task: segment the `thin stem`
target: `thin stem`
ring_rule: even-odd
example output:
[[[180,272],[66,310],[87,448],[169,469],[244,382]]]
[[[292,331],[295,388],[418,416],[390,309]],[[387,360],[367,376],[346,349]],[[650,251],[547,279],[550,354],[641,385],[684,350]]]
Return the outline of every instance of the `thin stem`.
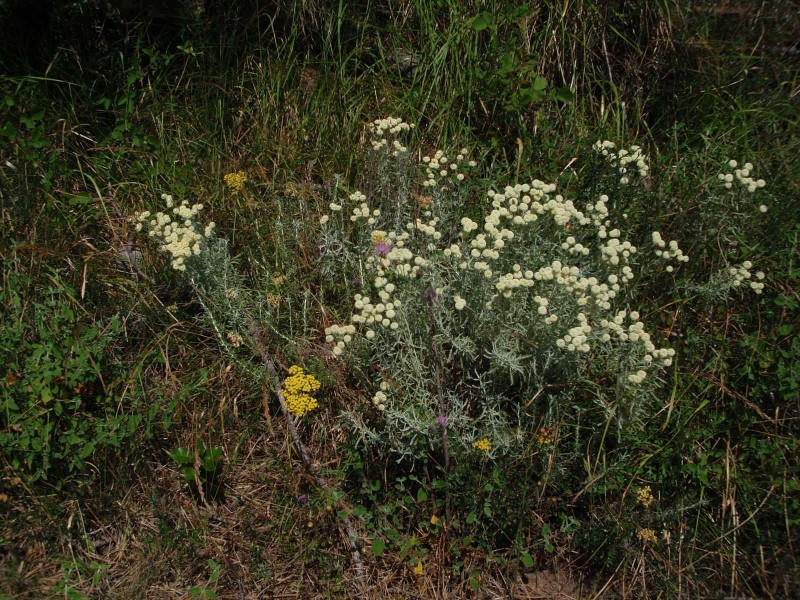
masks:
[[[449,490],[449,481],[450,459],[447,429],[447,420],[441,426],[442,447],[444,463],[445,493],[445,511],[446,523],[450,524],[451,500]],[[432,335],[432,347],[434,354],[434,369],[439,405],[440,417],[447,418],[447,404],[444,393],[441,374],[442,362],[440,353],[437,345]],[[432,325],[435,331],[436,324],[432,309],[430,313]]]
[[[287,409],[284,396],[281,392],[280,376],[277,371],[273,360],[266,348],[257,327],[253,322],[248,322],[248,330],[254,345],[265,365],[267,381],[278,398],[282,412],[286,420],[295,445],[306,470],[318,487],[330,492],[331,488],[328,482],[316,472],[307,449],[301,439],[293,416]],[[358,538],[347,508],[341,502],[337,501],[337,514],[344,523],[353,560],[359,580],[364,580],[365,572],[358,543]]]

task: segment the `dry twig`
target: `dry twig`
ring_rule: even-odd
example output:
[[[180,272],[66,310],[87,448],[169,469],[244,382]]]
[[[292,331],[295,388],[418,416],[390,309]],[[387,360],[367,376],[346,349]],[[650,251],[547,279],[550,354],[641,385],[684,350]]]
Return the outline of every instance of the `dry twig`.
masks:
[[[255,324],[250,322],[248,326],[250,336],[266,368],[266,376],[268,384],[279,399],[281,410],[287,422],[296,448],[308,473],[317,486],[327,491],[331,489],[329,483],[316,472],[307,449],[301,439],[293,416],[287,409],[284,396],[281,392],[280,377],[276,369],[275,364],[267,349]],[[358,537],[347,509],[341,502],[337,502],[337,514],[344,524],[351,552],[359,581],[364,582],[365,574],[358,542]]]

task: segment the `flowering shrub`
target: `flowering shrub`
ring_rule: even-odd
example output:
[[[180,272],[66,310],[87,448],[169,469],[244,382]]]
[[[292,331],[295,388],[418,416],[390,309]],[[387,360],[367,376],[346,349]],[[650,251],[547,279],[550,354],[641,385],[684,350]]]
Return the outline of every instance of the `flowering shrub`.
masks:
[[[542,418],[552,424],[555,415],[571,406],[573,392],[589,365],[607,382],[600,403],[619,425],[634,422],[654,392],[662,369],[670,365],[676,351],[658,345],[638,312],[629,307],[635,300],[638,268],[655,264],[669,274],[689,259],[676,240],[665,242],[657,231],[649,237],[659,262],[637,259],[641,251],[623,232],[625,216],[611,212],[617,190],[578,202],[560,193],[557,184],[537,180],[485,189],[487,212],[480,223],[463,213],[463,198],[472,190],[467,169],[477,166],[465,149],[453,154],[440,150],[415,162],[400,137],[412,128],[395,119],[375,122],[371,130],[378,138],[371,144],[375,162],[381,165],[374,205],[364,193],[356,191],[320,218],[323,259],[350,266],[365,284],[353,297],[353,313],[347,324],[331,324],[324,333],[334,355],[358,361],[361,356],[376,365],[373,404],[382,414],[385,426],[371,431],[358,417],[352,420],[370,440],[386,440],[394,451],[408,455],[449,442],[449,448],[478,448],[492,455],[521,449]],[[614,143],[605,141],[594,146],[620,178],[618,182],[628,189],[648,174],[649,160],[638,145],[617,151]],[[426,204],[411,201],[424,189]],[[739,284],[747,277],[737,270]]]
[[[245,308],[248,298],[241,284],[239,275],[230,255],[225,239],[215,236],[216,223],[211,222],[204,227],[198,224],[198,216],[205,206],[199,203],[191,205],[184,199],[178,206],[171,195],[164,193],[161,197],[169,212],[158,212],[152,215],[149,210],[135,214],[132,219],[137,231],[147,230],[149,236],[158,242],[159,248],[170,256],[172,268],[185,276],[199,292],[197,296],[205,311],[205,315],[215,330],[221,345],[234,350],[244,345],[246,340],[242,333],[247,331]]]
[[[613,420],[618,428],[636,426],[657,390],[662,369],[671,365],[676,351],[660,345],[637,310],[637,278],[650,269],[669,275],[691,260],[676,240],[666,241],[658,231],[649,232],[642,241],[626,239],[626,215],[615,212],[622,193],[631,194],[649,171],[649,160],[641,147],[617,150],[614,142],[599,142],[593,147],[613,174],[599,177],[610,190],[581,200],[568,198],[555,183],[542,181],[483,187],[471,181],[470,172],[478,166],[465,147],[453,153],[440,150],[415,158],[402,138],[414,129],[399,119],[383,119],[371,125],[374,172],[369,196],[358,189],[341,194],[338,179],[327,212],[320,217],[320,272],[331,279],[345,269],[355,288],[350,319],[325,327],[325,337],[333,356],[370,366],[373,406],[382,417],[379,421],[350,415],[363,440],[386,443],[397,453],[413,457],[434,449],[465,453],[478,449],[492,457],[520,451],[532,442],[541,446],[554,443],[561,415],[571,411],[579,420],[586,394],[582,381],[603,382],[594,396],[604,418],[590,428]],[[175,204],[171,196],[164,197],[173,214],[143,212],[136,216],[137,230],[145,226],[172,258],[172,264],[204,292],[199,296],[223,344],[233,351],[245,344],[244,293],[223,240],[212,236],[213,222],[201,232],[194,222],[203,205]],[[320,383],[294,366],[282,390],[291,413],[299,417],[318,406],[312,395]],[[718,292],[746,285],[758,293],[763,289],[763,272],[751,273],[751,261],[720,270],[711,283]],[[474,209],[464,211],[464,197],[483,195],[487,212],[479,219]],[[746,186],[762,187],[761,180],[751,181],[749,164],[732,175]],[[272,295],[260,305],[265,312],[279,307],[281,298]]]
[[[710,184],[707,193],[697,207],[701,213],[687,225],[695,238],[711,241],[704,257],[707,263],[717,263],[721,257],[723,265],[709,275],[706,282],[685,281],[681,286],[683,291],[707,301],[720,301],[736,288],[748,288],[760,295],[765,287],[766,273],[755,269],[752,260],[734,259],[732,251],[731,256],[719,256],[719,247],[735,249],[742,246],[741,240],[753,238],[752,227],[757,218],[762,220],[769,209],[768,205],[760,202],[779,203],[779,198],[771,197],[765,180],[752,177],[754,166],[748,162],[740,167],[737,160],[728,160],[725,164],[729,172],[720,172]],[[664,249],[661,256],[665,259],[671,258]]]

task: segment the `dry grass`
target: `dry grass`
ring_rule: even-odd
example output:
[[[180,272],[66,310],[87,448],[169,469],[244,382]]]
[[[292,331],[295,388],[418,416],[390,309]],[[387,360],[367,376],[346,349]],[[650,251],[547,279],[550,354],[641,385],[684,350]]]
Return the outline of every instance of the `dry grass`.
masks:
[[[367,580],[357,585],[341,526],[332,511],[296,500],[308,482],[291,456],[289,437],[279,432],[264,432],[249,439],[245,447],[235,448],[235,434],[228,435],[226,451],[240,454],[242,463],[226,469],[226,504],[201,505],[188,494],[179,469],[173,464],[153,464],[132,481],[131,487],[122,494],[112,492],[115,497],[106,506],[99,506],[97,496],[55,505],[12,506],[2,532],[6,542],[0,563],[4,576],[0,592],[9,598],[47,598],[67,579],[71,588],[89,598],[140,599],[186,598],[190,587],[202,587],[209,575],[209,558],[221,564],[217,598],[410,598],[443,599],[460,597],[503,598],[578,598],[578,585],[566,575],[540,571],[512,580],[498,572],[477,576],[478,590],[472,590],[469,579],[455,577],[445,565],[449,549],[439,540],[430,540],[430,552],[421,575],[395,557],[366,557]],[[91,568],[70,571],[63,557],[70,557],[75,565],[103,565],[99,583],[92,583]],[[475,570],[485,568],[485,557],[476,554],[472,560]]]

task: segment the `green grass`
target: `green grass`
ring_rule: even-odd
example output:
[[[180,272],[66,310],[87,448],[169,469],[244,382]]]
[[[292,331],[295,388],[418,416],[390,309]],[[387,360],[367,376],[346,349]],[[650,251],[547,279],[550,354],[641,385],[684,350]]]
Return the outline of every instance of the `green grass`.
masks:
[[[410,0],[390,5],[289,3],[274,12],[253,3],[165,23],[112,18],[108,35],[85,34],[84,22],[104,22],[99,3],[68,3],[51,14],[50,50],[0,56],[0,186],[3,296],[18,299],[4,310],[0,477],[0,597],[130,598],[280,594],[326,598],[353,596],[352,561],[336,504],[345,507],[356,524],[367,569],[366,597],[389,597],[392,588],[427,597],[465,597],[472,590],[533,598],[541,571],[566,572],[578,597],[790,597],[797,594],[799,401],[798,190],[797,28],[785,3],[767,2],[755,13],[724,2],[533,2],[527,14],[505,3]],[[474,147],[486,168],[475,188],[533,178],[557,181],[577,199],[595,196],[589,147],[598,138],[645,145],[654,162],[647,191],[627,200],[630,225],[642,238],[657,229],[692,256],[686,275],[704,281],[724,266],[719,247],[730,246],[736,261],[751,260],[769,276],[763,297],[734,293],[725,301],[678,280],[679,296],[667,294],[667,279],[643,280],[640,313],[679,354],[639,428],[616,430],[601,372],[586,371],[571,409],[547,413],[540,426],[553,431],[554,444],[532,444],[522,456],[495,464],[467,457],[446,472],[434,461],[401,462],[357,438],[340,412],[349,409],[376,427],[379,417],[367,409],[369,370],[331,359],[322,342],[324,327],[345,321],[355,287],[320,264],[317,220],[337,194],[378,186],[364,153],[368,122],[392,114],[419,125],[411,139],[424,153],[439,147]],[[300,434],[332,490],[323,491],[306,475],[257,358],[244,348],[226,352],[192,289],[170,271],[168,262],[127,220],[136,210],[157,210],[162,192],[200,202],[229,245],[271,354],[282,368],[301,362],[323,381],[322,410],[301,422]],[[221,447],[226,504],[198,505],[170,451],[198,445]],[[752,162],[768,185],[759,198],[770,210],[762,216],[753,206],[704,202],[722,165],[729,159]],[[19,435],[44,431],[49,421],[70,442],[49,454],[51,463],[18,461]],[[249,177],[243,194],[231,194],[222,176],[242,169]],[[636,502],[636,490],[648,484],[657,500],[650,509]],[[646,546],[636,535],[643,526],[654,530],[659,542]],[[14,28],[12,8],[0,9],[0,28]],[[404,52],[419,62],[409,73],[397,61]],[[485,201],[477,194],[470,209],[481,215]],[[142,252],[133,268],[128,241]],[[31,361],[35,347],[50,359]]]

